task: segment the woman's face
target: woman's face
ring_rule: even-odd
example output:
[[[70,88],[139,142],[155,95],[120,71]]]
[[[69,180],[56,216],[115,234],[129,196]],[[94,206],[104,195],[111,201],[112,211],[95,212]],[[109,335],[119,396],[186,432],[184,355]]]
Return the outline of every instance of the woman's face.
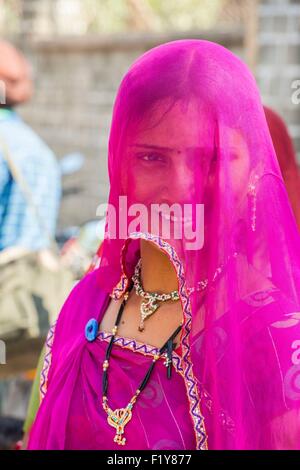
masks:
[[[213,205],[217,177],[221,192],[226,190],[227,180],[231,180],[230,186],[238,200],[247,185],[249,170],[249,161],[247,149],[242,137],[237,130],[231,129],[227,137],[227,141],[230,148],[230,163],[225,171],[217,172],[218,164],[218,154],[215,150],[214,133],[211,128],[211,120],[205,118],[205,112],[201,112],[197,103],[191,99],[188,103],[178,101],[171,105],[169,100],[159,102],[140,122],[129,135],[126,145],[126,166],[128,170],[124,182],[127,187],[124,191],[128,196],[128,202],[142,204],[149,208],[152,204],[165,204],[169,207],[177,203],[182,209],[184,204],[192,205],[205,203],[205,218],[208,219]],[[191,218],[184,215],[183,209],[180,214],[183,223],[188,223]],[[169,217],[167,208],[165,217],[174,222],[174,217]],[[164,218],[164,211],[160,215]]]
[[[153,109],[139,125],[132,140],[127,145],[127,157],[129,161],[129,176],[134,188],[134,200],[145,203],[166,203],[170,205],[177,203],[182,204],[194,201],[196,176],[195,167],[199,165],[203,166],[201,174],[204,179],[208,169],[209,159],[205,157],[205,150],[201,147],[202,141],[198,125],[190,125],[199,121],[199,113],[194,102],[190,102],[184,110],[182,101],[178,101],[168,110],[171,104],[167,101],[159,103],[159,107]],[[204,180],[199,190],[204,187]]]

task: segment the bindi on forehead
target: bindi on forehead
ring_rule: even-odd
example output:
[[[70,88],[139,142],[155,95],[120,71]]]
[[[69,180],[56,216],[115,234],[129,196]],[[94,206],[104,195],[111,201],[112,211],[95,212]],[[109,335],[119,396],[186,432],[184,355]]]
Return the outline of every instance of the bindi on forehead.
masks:
[[[150,150],[153,150],[167,152],[180,154],[183,153],[184,150],[177,149],[165,146],[156,145],[152,144],[133,144],[129,146],[131,147],[142,148]]]
[[[172,147],[165,146],[153,144],[143,143],[134,143],[129,146],[129,147],[133,147],[150,150],[163,151],[175,153],[180,154],[184,152],[186,154],[196,154],[198,153],[199,155],[204,153],[211,149],[206,148],[208,147],[203,147],[199,146],[191,147],[191,146],[180,149]]]

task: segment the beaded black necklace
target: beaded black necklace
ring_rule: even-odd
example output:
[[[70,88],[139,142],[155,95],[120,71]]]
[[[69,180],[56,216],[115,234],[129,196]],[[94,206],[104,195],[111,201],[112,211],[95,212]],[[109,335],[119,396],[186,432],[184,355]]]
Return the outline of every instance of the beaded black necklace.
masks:
[[[176,345],[173,341],[181,329],[182,325],[178,326],[174,332],[159,350],[158,354],[155,354],[148,370],[140,385],[131,399],[125,408],[120,408],[113,410],[108,406],[107,390],[108,388],[108,373],[109,361],[115,337],[129,294],[129,291],[124,295],[124,299],[120,307],[115,324],[112,330],[112,336],[106,351],[105,359],[103,363],[102,392],[102,405],[104,410],[107,414],[107,418],[108,424],[116,429],[116,434],[113,441],[121,445],[125,445],[126,439],[124,436],[124,429],[127,423],[131,420],[133,407],[139,395],[147,385],[156,362],[166,350],[166,359],[165,364],[167,368],[167,376],[169,380],[171,378],[172,362],[172,352]]]

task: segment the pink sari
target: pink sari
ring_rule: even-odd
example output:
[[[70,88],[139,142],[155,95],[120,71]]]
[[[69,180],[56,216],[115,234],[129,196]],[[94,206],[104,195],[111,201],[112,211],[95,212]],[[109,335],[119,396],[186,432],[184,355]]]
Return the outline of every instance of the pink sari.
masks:
[[[95,342],[87,342],[84,332],[87,321],[92,317],[100,320],[109,301],[108,296],[103,293],[97,283],[97,271],[87,275],[83,281],[74,289],[62,310],[56,326],[49,332],[48,341],[47,360],[42,374],[43,380],[41,386],[42,401],[36,425],[32,433],[30,448],[41,448],[31,443],[35,436],[43,440],[42,449],[116,449],[120,448],[113,440],[116,431],[107,424],[106,416],[103,412],[101,402],[101,380],[102,364],[111,334],[100,332]],[[186,417],[189,412],[178,354],[174,353],[177,369],[169,381],[166,377],[166,369],[161,358],[156,367],[150,384],[141,398],[137,411],[126,428],[127,449],[195,449],[195,438],[193,429]],[[118,337],[112,352],[110,389],[112,404],[126,403],[139,384],[157,348],[128,339]],[[154,421],[161,422],[160,432],[152,432],[147,423]],[[58,366],[49,369],[50,362]],[[177,394],[172,393],[176,386]],[[54,345],[51,343],[54,334]],[[72,397],[70,401],[70,390]]]
[[[74,288],[61,311],[55,330],[50,332],[41,389],[43,400],[30,436],[29,449],[117,449],[113,439],[115,432],[109,425],[101,403],[102,364],[109,333],[100,332],[93,343],[85,339],[85,325],[92,318],[101,319],[108,305],[109,296],[120,300],[129,287],[134,268],[140,257],[140,239],[153,243],[169,257],[177,275],[183,322],[180,345],[173,353],[172,362],[174,367],[171,379],[167,379],[163,358],[159,360],[145,389],[138,398],[130,421],[126,426],[126,449],[300,449],[299,411],[300,407],[300,238],[276,157],[255,81],[245,65],[224,47],[205,41],[187,40],[164,44],[146,53],[133,64],[123,79],[115,101],[109,143],[110,203],[100,265]],[[112,409],[127,405],[149,365],[152,347],[127,338],[117,337],[113,348],[109,373],[108,398]],[[156,203],[177,203],[177,212],[167,216],[165,207],[159,211],[159,220],[167,219],[174,229],[179,223],[190,230],[178,237],[176,231],[168,234],[159,226],[152,224],[155,216],[147,211],[139,217],[132,209],[137,203],[141,213]],[[199,204],[205,206],[204,223],[199,215]],[[126,212],[123,196],[131,210]]]

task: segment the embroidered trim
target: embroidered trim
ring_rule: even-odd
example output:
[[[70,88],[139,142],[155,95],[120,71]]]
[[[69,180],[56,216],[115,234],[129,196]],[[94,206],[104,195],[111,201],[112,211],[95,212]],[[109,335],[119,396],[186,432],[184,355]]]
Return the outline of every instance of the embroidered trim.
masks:
[[[225,410],[221,409],[219,414],[219,418],[222,425],[225,429],[233,435],[235,430],[235,425],[232,419]],[[211,414],[213,410],[212,398],[207,391],[200,382],[196,379],[197,384],[199,385],[199,389],[201,401],[205,406]],[[176,353],[173,357],[173,363],[176,370],[180,375],[184,377],[184,372],[181,363],[181,358]]]
[[[50,327],[46,340],[45,345],[45,353],[43,366],[40,377],[40,403],[41,403],[45,396],[47,391],[48,381],[48,374],[50,369],[52,357],[52,348],[54,340],[56,321],[55,321],[53,325]]]
[[[193,423],[197,446],[197,450],[207,450],[207,436],[205,428],[204,419],[200,409],[200,399],[197,388],[197,383],[193,373],[193,366],[191,361],[189,340],[188,339],[190,334],[192,317],[190,299],[187,293],[183,267],[173,247],[157,236],[152,234],[139,232],[133,232],[125,242],[122,249],[121,256],[121,264],[123,273],[119,282],[113,290],[111,296],[114,298],[119,298],[125,293],[129,280],[125,270],[125,253],[128,245],[131,239],[143,239],[154,242],[157,245],[168,255],[175,268],[179,286],[179,293],[183,311],[184,321],[182,332],[182,357],[181,361],[183,369],[183,375],[188,396],[189,402],[190,413]]]
[[[132,351],[140,353],[147,356],[153,356],[159,353],[159,348],[140,342],[136,340],[116,335],[114,343],[122,347],[123,348],[132,350]],[[110,338],[112,337],[112,333],[101,331],[98,335],[98,339],[109,342]],[[173,358],[176,357],[180,360],[180,356],[173,350]],[[164,358],[165,354],[160,357]]]
[[[127,290],[128,284],[129,281],[127,275],[123,273],[120,280],[113,290],[111,297],[115,300],[116,300],[120,299],[125,291]]]
[[[128,338],[115,335],[115,338],[114,343],[126,349],[129,349],[135,352],[138,352],[145,355],[149,356],[149,355],[153,356],[159,352],[159,349],[155,347],[137,341],[133,339]],[[102,331],[98,333],[98,338],[102,340],[108,341],[113,336],[112,334],[107,332]]]

